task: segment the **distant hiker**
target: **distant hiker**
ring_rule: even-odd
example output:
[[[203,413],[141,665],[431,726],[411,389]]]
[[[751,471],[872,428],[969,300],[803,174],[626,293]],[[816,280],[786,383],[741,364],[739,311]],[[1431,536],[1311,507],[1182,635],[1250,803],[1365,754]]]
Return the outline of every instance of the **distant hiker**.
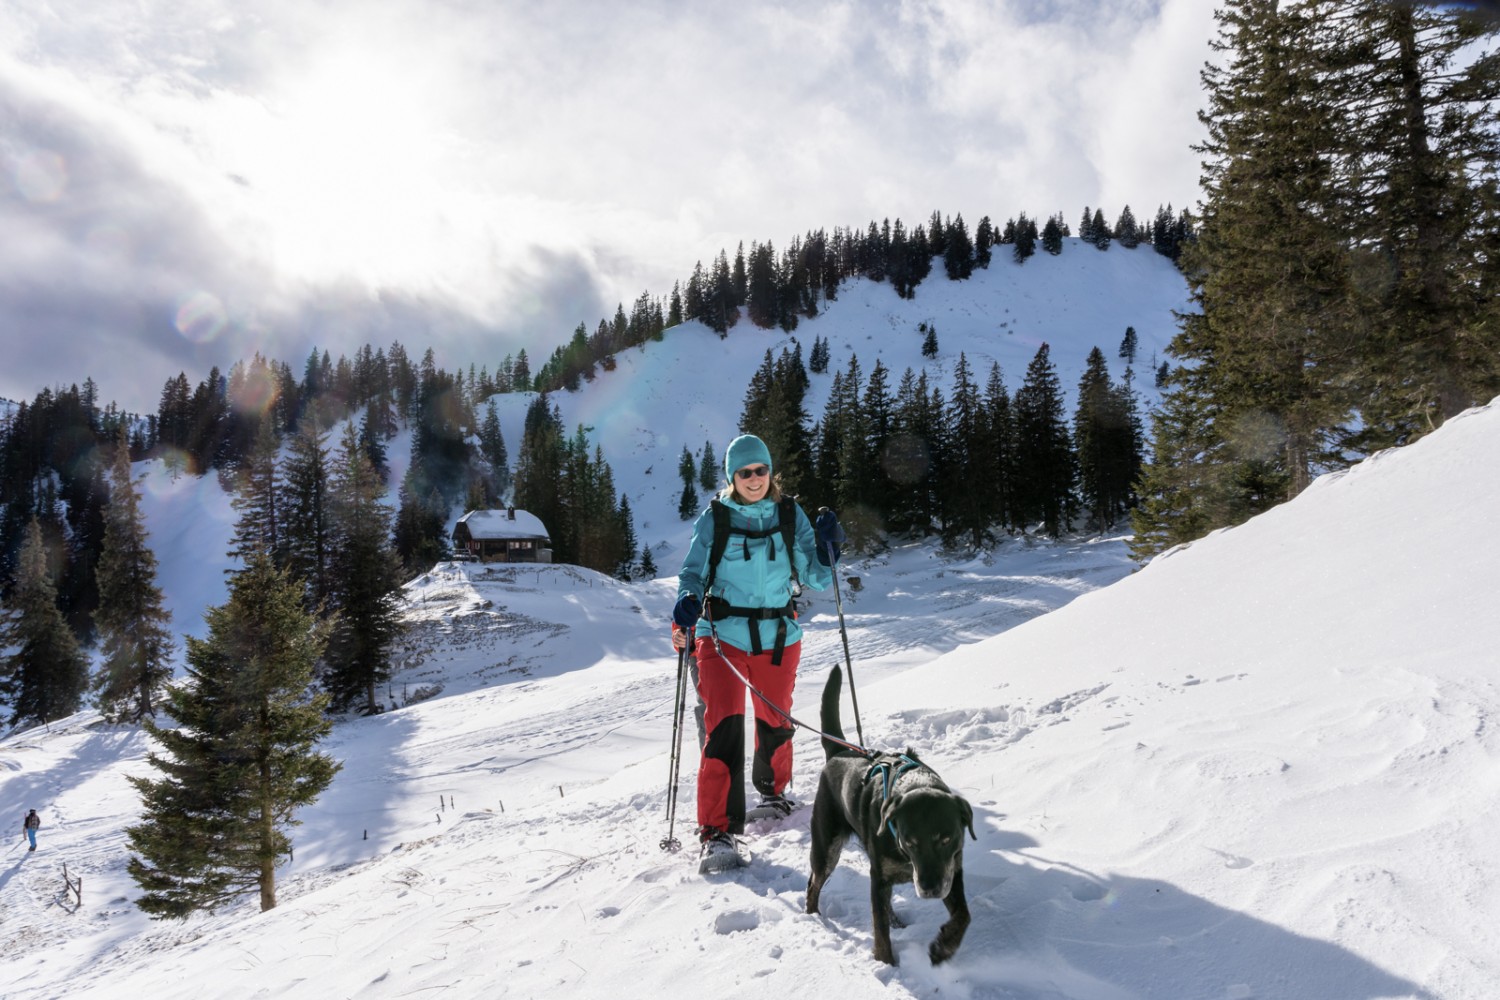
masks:
[[[694,645],[690,641],[690,629],[681,627],[674,621],[671,626],[671,641],[673,649],[683,653],[695,693],[696,699],[694,714],[698,736],[698,749],[702,751],[706,738],[704,722],[705,705],[701,694],[698,690],[699,673]]]
[[[29,840],[29,851],[36,851],[36,832],[41,826],[39,816],[33,807],[23,819],[23,829],[25,837]]]
[[[792,497],[784,497],[767,445],[755,435],[741,435],[729,443],[723,463],[728,484],[694,523],[691,543],[680,572],[679,596],[672,617],[677,626],[694,630],[699,694],[704,703],[705,738],[697,785],[699,830],[703,854],[700,870],[711,871],[741,863],[733,835],[743,833],[746,816],[744,769],[746,687],[734,670],[777,708],[773,709],[754,696],[755,740],[752,781],[762,800],[759,809],[786,815],[794,806],[784,795],[791,781],[793,728],[781,712],[789,712],[800,652],[800,633],[792,601],[800,585],[820,590],[829,587],[844,534],[831,510],[820,516],[816,529]]]

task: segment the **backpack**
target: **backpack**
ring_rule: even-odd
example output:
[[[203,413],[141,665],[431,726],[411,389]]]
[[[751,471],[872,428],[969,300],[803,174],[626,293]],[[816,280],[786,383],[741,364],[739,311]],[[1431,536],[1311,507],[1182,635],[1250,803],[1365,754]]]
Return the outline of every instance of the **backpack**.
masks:
[[[778,512],[777,525],[767,528],[751,529],[731,526],[731,509],[716,498],[710,502],[714,533],[710,549],[708,571],[704,587],[707,611],[711,620],[727,617],[747,617],[753,621],[777,619],[778,625],[772,659],[772,665],[780,666],[785,643],[787,618],[795,614],[795,602],[789,601],[784,607],[768,608],[735,607],[722,598],[710,596],[719,564],[728,547],[731,535],[740,535],[748,559],[748,541],[753,538],[770,538],[768,558],[773,560],[777,557],[774,536],[780,534],[789,564],[794,597],[801,589],[793,557],[797,510],[795,497],[785,496],[777,504]],[[763,652],[758,628],[753,626],[750,630],[752,654],[758,655]]]

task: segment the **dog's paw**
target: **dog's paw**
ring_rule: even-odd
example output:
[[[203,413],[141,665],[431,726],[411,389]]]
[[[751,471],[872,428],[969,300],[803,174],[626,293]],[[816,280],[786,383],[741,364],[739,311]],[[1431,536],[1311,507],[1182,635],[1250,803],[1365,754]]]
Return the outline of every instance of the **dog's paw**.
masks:
[[[938,965],[952,957],[961,945],[966,927],[952,930],[946,924],[929,946],[929,956],[933,965]]]

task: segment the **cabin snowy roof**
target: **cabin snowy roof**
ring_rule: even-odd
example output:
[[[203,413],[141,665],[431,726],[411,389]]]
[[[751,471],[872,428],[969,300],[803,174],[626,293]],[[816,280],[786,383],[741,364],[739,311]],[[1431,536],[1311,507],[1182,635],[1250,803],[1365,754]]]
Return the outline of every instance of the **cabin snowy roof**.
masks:
[[[547,530],[538,517],[523,510],[475,510],[467,512],[458,520],[457,524],[466,526],[470,537],[475,540],[518,538],[549,538]]]

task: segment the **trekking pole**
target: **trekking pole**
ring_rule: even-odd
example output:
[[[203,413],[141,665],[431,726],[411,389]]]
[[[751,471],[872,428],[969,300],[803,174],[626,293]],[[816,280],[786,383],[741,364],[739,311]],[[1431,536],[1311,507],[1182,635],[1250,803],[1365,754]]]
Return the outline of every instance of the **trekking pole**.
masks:
[[[849,685],[856,725],[857,737],[860,745],[864,747],[864,742],[852,667],[852,660],[850,654],[845,619],[842,604],[836,558],[831,540],[828,544],[829,565],[832,573],[836,604],[840,627],[840,632],[849,680]],[[821,507],[819,514],[830,510],[826,507]]]
[[[659,844],[660,849],[670,853],[679,851],[682,845],[674,835],[675,819],[680,771],[682,730],[685,711],[685,670],[686,648],[678,650],[678,660],[674,710],[673,735],[673,748],[670,757],[670,768],[668,790],[668,813],[669,827],[667,835]]]

